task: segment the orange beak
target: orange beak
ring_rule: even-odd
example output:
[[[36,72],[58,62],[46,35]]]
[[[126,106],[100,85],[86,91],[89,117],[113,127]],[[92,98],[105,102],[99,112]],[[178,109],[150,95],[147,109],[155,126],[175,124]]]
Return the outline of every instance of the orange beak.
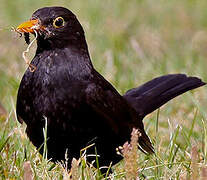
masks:
[[[42,28],[43,27],[38,24],[38,20],[36,18],[35,20],[31,20],[23,23],[18,26],[16,30],[19,32],[24,33],[34,33],[34,30],[38,30]]]

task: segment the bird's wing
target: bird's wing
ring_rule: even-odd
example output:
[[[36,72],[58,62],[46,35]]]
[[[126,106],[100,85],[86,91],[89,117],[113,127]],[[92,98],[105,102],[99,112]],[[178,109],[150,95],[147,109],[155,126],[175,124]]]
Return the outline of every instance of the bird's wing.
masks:
[[[110,127],[113,127],[114,131],[119,134],[122,135],[130,134],[133,127],[139,128],[140,130],[144,130],[144,127],[142,121],[135,110],[116,90],[110,83],[101,76],[98,72],[94,71],[93,77],[88,84],[86,90],[85,91],[86,98],[86,102],[93,110],[94,111],[102,117],[105,117],[105,121],[107,122]]]
[[[105,88],[107,87],[104,88],[101,86],[94,83],[90,83],[92,84],[89,84],[86,90],[86,99],[87,105],[91,107],[93,111],[95,111],[99,116],[104,118],[104,119],[108,125],[108,126],[112,127],[114,131],[118,134],[121,133],[119,134],[125,133],[122,131],[126,131],[127,127],[129,130],[130,122],[132,119],[129,106],[128,105],[124,99],[120,96],[116,90],[115,91],[111,89]]]
[[[149,153],[153,153],[154,151],[150,140],[146,133],[145,133],[143,124],[142,120],[138,115],[136,112],[126,101],[104,78],[99,78],[99,83],[94,83],[94,82],[88,85],[87,89],[86,90],[86,101],[87,103],[93,110],[95,112],[101,117],[104,117],[104,119],[108,125],[115,133],[117,135],[123,139],[123,142],[128,141],[133,127],[138,128],[141,134],[139,141],[138,141],[140,145],[142,150]]]

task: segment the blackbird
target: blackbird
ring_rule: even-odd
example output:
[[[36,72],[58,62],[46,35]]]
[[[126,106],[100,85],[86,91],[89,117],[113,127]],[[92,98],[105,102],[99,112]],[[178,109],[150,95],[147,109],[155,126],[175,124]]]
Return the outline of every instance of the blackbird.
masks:
[[[110,162],[117,163],[122,157],[116,153],[116,147],[122,145],[130,139],[130,134],[133,128],[137,128],[141,134],[138,143],[141,150],[147,153],[153,153],[154,151],[151,141],[145,132],[142,120],[148,114],[160,107],[171,99],[189,90],[205,85],[198,77],[188,77],[183,74],[171,74],[162,76],[154,79],[146,83],[141,86],[127,91],[124,95],[120,95],[114,87],[95,70],[92,64],[85,38],[84,31],[76,16],[69,10],[63,7],[44,7],[34,12],[30,20],[18,26],[17,30],[25,34],[28,43],[29,33],[37,34],[37,48],[36,53],[31,63],[37,69],[33,72],[27,69],[21,81],[17,97],[16,113],[20,123],[25,122],[27,126],[26,132],[30,140],[37,148],[41,147],[44,141],[43,129],[47,121],[47,141],[48,157],[55,161],[65,159],[66,149],[70,162],[73,157],[78,158],[80,155],[80,150],[89,145],[95,143],[94,147],[88,149],[89,153],[95,154],[95,148],[99,156],[99,165],[109,165]],[[42,154],[42,147],[40,151]]]

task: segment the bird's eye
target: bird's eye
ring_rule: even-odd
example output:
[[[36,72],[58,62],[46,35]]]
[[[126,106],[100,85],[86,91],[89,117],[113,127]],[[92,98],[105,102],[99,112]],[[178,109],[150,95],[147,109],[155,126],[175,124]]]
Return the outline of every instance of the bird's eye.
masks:
[[[64,26],[64,22],[65,22],[63,18],[62,17],[58,17],[53,21],[53,25],[55,28],[59,28]]]

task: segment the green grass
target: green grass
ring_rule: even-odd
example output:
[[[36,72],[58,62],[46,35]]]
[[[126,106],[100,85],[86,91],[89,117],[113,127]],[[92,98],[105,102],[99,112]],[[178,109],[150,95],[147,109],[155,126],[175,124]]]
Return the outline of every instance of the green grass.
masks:
[[[76,14],[84,28],[93,63],[98,71],[102,74],[122,93],[131,88],[139,85],[157,76],[170,73],[183,73],[200,77],[207,82],[207,75],[206,71],[207,65],[207,1],[186,0],[180,1],[148,0],[132,1],[120,0],[112,1],[108,0],[102,1],[95,0],[81,1],[35,0],[37,1],[17,0],[13,1],[1,0],[0,11],[0,102],[8,112],[0,116],[0,179],[19,179],[23,177],[28,169],[24,162],[30,161],[33,176],[37,179],[65,179],[69,176],[63,167],[67,165],[54,164],[41,157],[29,141],[24,132],[25,126],[18,123],[15,116],[15,105],[18,86],[26,67],[21,55],[26,46],[23,39],[9,30],[12,26],[16,27],[20,23],[30,18],[32,12],[41,7],[56,5],[66,6]],[[147,156],[138,151],[139,179],[176,179],[197,178],[206,174],[207,152],[207,116],[206,112],[207,100],[207,91],[205,87],[186,94],[171,101],[157,112],[152,113],[144,119],[145,127],[153,142],[156,149],[156,156]],[[83,155],[79,169],[75,160],[74,163],[73,178],[80,175],[81,179],[103,179],[98,170],[89,167]],[[116,179],[126,178],[123,162],[114,167],[115,171],[107,178]]]

